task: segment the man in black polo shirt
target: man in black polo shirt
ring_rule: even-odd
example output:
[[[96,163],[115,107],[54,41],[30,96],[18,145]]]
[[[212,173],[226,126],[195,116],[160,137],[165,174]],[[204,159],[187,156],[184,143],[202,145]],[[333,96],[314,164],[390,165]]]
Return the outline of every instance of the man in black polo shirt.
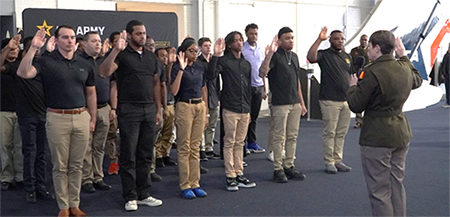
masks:
[[[91,133],[89,145],[86,152],[83,165],[83,169],[82,190],[87,193],[92,193],[96,190],[109,190],[112,186],[107,184],[103,181],[104,174],[103,171],[104,145],[105,147],[106,137],[109,129],[111,108],[109,105],[111,88],[110,81],[110,77],[103,78],[98,75],[97,68],[103,58],[99,56],[102,48],[101,38],[98,32],[89,32],[84,35],[83,43],[84,41],[84,52],[80,56],[90,62],[94,69],[95,86],[97,97],[97,120],[94,132]]]
[[[138,209],[138,204],[153,206],[159,206],[163,202],[150,196],[150,169],[152,157],[153,147],[155,140],[155,129],[161,118],[160,112],[155,112],[161,110],[160,97],[160,86],[156,55],[143,49],[146,39],[146,29],[144,25],[141,21],[133,20],[127,24],[126,30],[122,32],[117,46],[111,52],[99,68],[99,74],[103,77],[110,76],[114,71],[117,75],[118,93],[118,116],[121,142],[120,155],[120,169],[123,191],[123,196],[126,201],[125,208],[128,211],[134,211]],[[127,47],[125,41],[127,38],[129,41]]]
[[[23,166],[23,174],[24,186],[26,193],[26,198],[29,203],[36,203],[36,195],[52,201],[55,197],[47,191],[46,184],[46,164],[47,140],[45,126],[46,106],[44,100],[44,94],[40,76],[30,79],[23,79],[17,76],[17,70],[19,66],[18,61],[13,64],[3,65],[4,61],[4,56],[2,52],[0,63],[1,72],[12,77],[16,86],[20,87],[16,91],[16,95],[17,99],[16,108],[21,134],[22,140]],[[14,37],[5,48],[3,52],[8,53],[10,49],[15,49],[20,43],[20,37]],[[28,37],[23,40],[25,55],[31,45],[32,37]]]
[[[52,155],[53,171],[53,181],[60,211],[59,216],[81,216],[86,215],[79,208],[83,160],[89,140],[89,133],[94,130],[96,119],[96,97],[94,75],[94,70],[90,63],[74,54],[75,48],[75,31],[71,26],[61,25],[55,32],[55,41],[58,49],[38,59],[32,64],[35,52],[45,44],[45,29],[38,30],[32,41],[32,46],[20,63],[17,74],[24,78],[33,78],[40,73],[44,90],[44,95],[47,106],[47,137]],[[89,111],[86,113],[86,104]]]
[[[274,180],[279,183],[287,182],[290,179],[302,180],[306,177],[303,173],[298,171],[294,165],[299,125],[301,115],[305,115],[307,111],[304,102],[301,91],[299,71],[300,73],[300,68],[297,54],[292,51],[294,44],[294,38],[293,31],[288,27],[284,27],[279,30],[278,35],[273,40],[270,46],[269,51],[259,69],[259,75],[263,78],[268,76],[270,90],[271,90],[271,114],[269,138],[270,146],[274,154]],[[284,143],[285,145],[286,155],[283,169],[283,159],[282,155]]]
[[[321,81],[319,99],[324,125],[322,140],[326,172],[331,174],[335,174],[339,171],[344,172],[349,172],[352,168],[342,163],[343,155],[344,140],[347,133],[350,121],[350,117],[351,113],[347,101],[347,91],[349,87],[349,78],[351,73],[353,73],[353,65],[351,56],[343,50],[345,38],[343,33],[339,30],[335,30],[331,32],[330,36],[327,36],[327,28],[323,27],[317,39],[311,47],[307,57],[310,63],[319,63],[321,70]],[[318,51],[318,48],[322,41],[329,39],[331,47],[327,49]]]

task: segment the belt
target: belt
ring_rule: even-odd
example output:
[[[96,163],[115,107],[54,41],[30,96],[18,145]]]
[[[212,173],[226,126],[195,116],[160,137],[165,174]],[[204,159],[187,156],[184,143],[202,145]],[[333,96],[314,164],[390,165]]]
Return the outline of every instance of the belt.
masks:
[[[192,104],[198,104],[202,102],[204,100],[201,98],[194,98],[192,99],[179,99],[178,101],[187,103]]]
[[[99,109],[107,106],[108,104],[109,103],[105,103],[103,104],[98,104],[97,107]]]
[[[173,101],[169,101],[168,100],[167,105],[174,105],[175,102]]]
[[[80,114],[85,111],[86,111],[86,108],[84,107],[80,108],[72,109],[59,109],[47,108],[47,111],[50,112],[62,114]]]

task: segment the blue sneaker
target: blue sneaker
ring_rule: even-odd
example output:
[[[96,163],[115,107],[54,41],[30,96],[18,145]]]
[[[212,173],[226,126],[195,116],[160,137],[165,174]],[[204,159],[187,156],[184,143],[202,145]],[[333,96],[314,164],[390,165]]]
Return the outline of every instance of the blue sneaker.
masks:
[[[192,190],[195,194],[197,197],[206,197],[207,195],[206,191],[205,191],[199,187],[197,188],[192,189]]]
[[[247,145],[247,149],[251,151],[249,152],[256,153],[264,153],[265,151],[265,149],[261,147],[256,143],[250,143]]]
[[[196,197],[196,196],[192,190],[190,189],[186,189],[182,191],[182,193],[184,197],[184,198],[189,199],[195,199]]]

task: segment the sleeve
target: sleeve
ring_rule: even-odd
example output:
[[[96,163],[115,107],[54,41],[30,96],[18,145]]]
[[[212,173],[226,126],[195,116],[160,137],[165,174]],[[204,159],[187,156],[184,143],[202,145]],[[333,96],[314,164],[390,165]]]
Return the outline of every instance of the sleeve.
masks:
[[[368,104],[371,99],[372,94],[375,93],[376,89],[380,86],[379,85],[378,81],[375,75],[369,70],[367,70],[366,72],[365,70],[365,75],[364,79],[360,80],[356,86],[351,86],[347,92],[347,100],[350,110],[355,113],[360,113],[364,111]]]
[[[17,75],[17,71],[19,66],[19,61],[16,61],[16,62],[8,64],[6,64],[4,65],[5,69],[5,72],[3,72],[7,75],[14,77]]]
[[[275,52],[272,57],[269,63],[269,68],[272,69],[277,65],[278,61],[277,56],[278,58],[278,54],[279,53]]]
[[[164,65],[159,62],[158,63],[158,68],[159,72],[157,73],[160,73],[160,82],[163,83],[161,82],[166,82],[167,78],[166,77]]]
[[[318,50],[317,55],[317,63],[321,62],[322,61],[324,57],[323,56],[324,50]]]
[[[41,74],[44,70],[43,69],[45,66],[45,60],[43,60],[47,57],[46,56],[42,56],[34,60],[32,64],[35,68],[37,72],[37,75]]]
[[[86,80],[85,86],[95,86],[94,70],[93,66],[92,68],[91,66],[90,69],[88,73],[88,76]]]
[[[412,78],[413,80],[413,84],[412,89],[415,89],[420,87],[423,81],[422,76],[421,78],[420,72],[416,69],[407,56],[403,56],[405,57],[401,57],[398,61],[402,63],[403,63],[404,67],[408,67],[411,71]]]
[[[219,74],[222,70],[222,66],[220,63],[220,61],[221,57],[213,56],[209,62],[207,67],[205,71],[206,76],[205,76],[207,80],[213,80],[217,78]]]

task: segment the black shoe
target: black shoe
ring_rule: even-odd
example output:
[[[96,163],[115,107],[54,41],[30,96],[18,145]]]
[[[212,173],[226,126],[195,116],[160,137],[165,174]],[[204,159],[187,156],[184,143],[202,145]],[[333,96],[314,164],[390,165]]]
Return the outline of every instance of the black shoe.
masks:
[[[207,161],[208,159],[205,153],[205,151],[200,151],[200,161]]]
[[[172,149],[177,149],[177,145],[174,141],[174,143],[172,143]]]
[[[216,139],[214,139],[213,142],[214,145],[219,145],[219,141]]]
[[[155,173],[152,173],[150,174],[151,178],[152,183],[153,182],[157,182],[162,181],[162,177],[159,175]]]
[[[220,155],[212,151],[206,151],[205,154],[208,159],[220,159]]]
[[[85,183],[87,184],[83,184],[82,187],[82,191],[86,193],[94,193],[96,191],[92,183]]]
[[[165,165],[168,166],[176,166],[177,164],[178,163],[173,160],[168,156],[167,156],[162,158]]]
[[[201,174],[205,174],[209,172],[209,170],[208,169],[203,167],[200,165],[200,170]]]
[[[95,182],[93,185],[95,189],[100,190],[108,190],[112,188],[112,186],[108,184],[106,184],[102,179],[101,181]]]
[[[299,171],[293,166],[290,168],[286,168],[284,169],[285,175],[286,175],[288,179],[303,180],[307,177],[303,174],[303,173]]]
[[[236,180],[236,178],[232,177],[227,177],[226,180],[227,185],[226,186],[228,191],[235,191],[239,190],[238,183]]]
[[[28,203],[36,203],[36,194],[33,190],[33,192],[27,192],[26,195],[26,199]]]
[[[13,182],[13,187],[16,188],[22,188],[24,186],[23,181],[18,181],[20,182]]]
[[[161,168],[161,167],[165,167],[165,162],[164,164],[163,158],[156,158],[156,164],[155,162],[156,166],[156,167]]]
[[[45,189],[36,188],[36,194],[37,196],[46,200],[54,200],[55,198],[55,196],[53,195]]]
[[[11,183],[9,182],[2,182],[1,190],[4,191],[10,190],[9,189],[11,185]]]
[[[273,179],[278,183],[284,183],[288,182],[288,179],[287,178],[284,170],[275,170],[274,173]]]

